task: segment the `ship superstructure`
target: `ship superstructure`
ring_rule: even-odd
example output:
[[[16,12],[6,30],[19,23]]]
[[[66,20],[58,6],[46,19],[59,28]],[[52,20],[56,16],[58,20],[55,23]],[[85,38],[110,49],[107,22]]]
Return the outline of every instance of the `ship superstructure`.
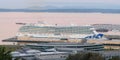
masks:
[[[58,26],[57,24],[53,25],[41,24],[27,24],[23,26],[19,29],[19,34],[18,32],[17,37],[24,37],[25,36],[35,38],[77,38],[77,39],[81,38],[85,38],[86,37],[94,34],[94,32],[91,28],[93,27],[89,26],[72,26],[74,25],[70,26]]]

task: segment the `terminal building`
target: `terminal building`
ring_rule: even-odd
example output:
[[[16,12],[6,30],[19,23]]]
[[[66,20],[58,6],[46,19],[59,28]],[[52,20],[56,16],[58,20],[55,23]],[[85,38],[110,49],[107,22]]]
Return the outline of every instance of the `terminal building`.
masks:
[[[44,51],[44,49],[52,49],[53,48],[57,50],[57,51],[68,52],[74,52],[87,51],[100,51],[104,50],[104,45],[102,44],[94,44],[82,43],[84,44],[80,43],[43,43],[39,44],[26,44],[28,45],[24,46],[32,49],[36,49],[42,51]]]

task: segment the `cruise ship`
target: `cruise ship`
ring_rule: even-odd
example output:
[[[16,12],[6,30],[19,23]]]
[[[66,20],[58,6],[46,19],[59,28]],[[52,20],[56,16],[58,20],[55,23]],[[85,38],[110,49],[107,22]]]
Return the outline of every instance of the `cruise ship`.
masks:
[[[83,26],[73,25],[73,24],[69,26],[60,26],[56,24],[54,25],[50,25],[42,23],[34,23],[30,24],[27,24],[22,26],[19,30],[19,31],[16,36],[17,38],[17,40],[24,41],[47,41],[51,42],[52,41],[59,42],[67,40],[71,41],[76,40],[80,40],[84,38],[98,38],[96,39],[102,38],[103,35],[100,34],[96,32],[94,28],[92,26],[88,25]]]
[[[23,37],[24,36],[36,38],[83,38],[89,35],[91,35],[95,33],[91,30],[89,29],[93,27],[89,26],[62,26],[52,25],[38,24],[31,24],[29,25],[22,26],[19,30],[19,34],[18,32],[17,37]]]
[[[95,40],[99,40],[103,39],[101,40],[106,40],[105,36],[104,34],[100,34],[100,32],[97,32],[95,28],[93,26],[89,25],[74,25],[74,24],[63,26],[64,25],[59,25],[55,24],[53,25],[42,23],[38,22],[40,23],[16,23],[22,25],[19,29],[17,34],[13,37],[2,40],[4,42],[18,42],[13,44],[23,45],[31,43],[35,43],[48,42],[72,42],[79,43],[83,40],[85,39],[90,40],[94,39]]]

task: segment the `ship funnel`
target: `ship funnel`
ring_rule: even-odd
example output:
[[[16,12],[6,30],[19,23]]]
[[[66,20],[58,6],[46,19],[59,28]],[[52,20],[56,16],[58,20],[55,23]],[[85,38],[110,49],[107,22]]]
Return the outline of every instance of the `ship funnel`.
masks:
[[[71,26],[78,26],[75,24],[71,24]]]

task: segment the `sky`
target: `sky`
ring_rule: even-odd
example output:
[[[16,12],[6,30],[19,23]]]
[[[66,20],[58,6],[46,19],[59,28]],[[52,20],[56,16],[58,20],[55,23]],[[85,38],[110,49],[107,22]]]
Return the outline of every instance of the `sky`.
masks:
[[[46,8],[51,8],[49,7],[53,8],[51,7],[64,8],[79,8],[77,7],[82,8],[102,8],[106,9],[104,8],[109,9],[120,9],[120,0],[0,0],[0,8],[12,9],[16,9],[31,8],[39,8],[37,7]]]

